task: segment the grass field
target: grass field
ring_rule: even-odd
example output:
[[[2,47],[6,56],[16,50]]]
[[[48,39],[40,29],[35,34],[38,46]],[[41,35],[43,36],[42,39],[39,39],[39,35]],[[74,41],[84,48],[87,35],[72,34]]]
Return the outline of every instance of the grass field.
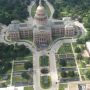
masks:
[[[59,54],[63,54],[74,53],[72,51],[71,44],[69,43],[65,43],[59,48],[58,53]]]
[[[65,89],[67,86],[67,84],[60,84],[59,86],[59,90],[65,90]]]
[[[39,79],[42,79],[40,80],[41,86],[42,88],[46,89],[50,88],[51,84],[51,80],[50,76],[43,76]]]
[[[24,87],[24,90],[34,90],[33,87]]]
[[[40,66],[49,66],[49,57],[47,56],[40,56],[40,59],[39,60]]]
[[[17,77],[13,77],[13,82],[27,82],[27,80],[22,78],[21,76],[15,76]]]
[[[16,71],[25,70],[24,65],[25,64],[17,64],[15,65],[14,66],[14,71]]]

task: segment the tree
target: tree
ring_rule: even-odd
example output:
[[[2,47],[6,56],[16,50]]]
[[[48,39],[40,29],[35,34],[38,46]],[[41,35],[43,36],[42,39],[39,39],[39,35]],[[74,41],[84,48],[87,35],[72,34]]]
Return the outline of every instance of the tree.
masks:
[[[9,70],[10,70],[12,66],[11,62],[14,58],[14,60],[17,58],[22,57],[22,58],[28,55],[31,51],[26,47],[22,45],[15,44],[15,45],[12,44],[10,45],[2,43],[0,43],[0,74],[4,74]],[[32,67],[32,64],[29,63],[29,66],[27,65],[29,67]],[[20,46],[21,46],[21,47],[20,48]],[[20,53],[20,54],[19,55],[19,53]],[[20,55],[21,54],[23,55]]]
[[[63,59],[64,60],[60,60],[60,65],[65,66],[67,65],[67,62]]]
[[[46,68],[43,68],[41,71],[41,73],[46,74],[50,71]]]
[[[56,20],[59,16],[58,12],[59,14],[59,11],[57,10],[55,10],[55,14],[54,12],[53,16]]]
[[[23,72],[21,75],[23,78],[29,80],[30,78],[29,74],[27,72]]]
[[[83,58],[81,54],[77,54],[77,58],[78,60],[82,60]]]
[[[86,40],[84,36],[83,38],[81,38],[77,39],[77,44],[85,44]]]
[[[18,20],[22,21],[26,19],[28,19],[26,18],[30,15],[29,14],[27,10],[27,6],[29,5],[31,1],[29,0],[0,0],[0,23],[6,24],[7,25],[13,20]]]
[[[86,77],[90,80],[90,71],[89,69],[86,73]]]
[[[84,68],[86,67],[85,61],[84,63],[82,60],[81,65],[81,67]]]
[[[33,68],[33,66],[32,62],[26,62],[24,65],[25,70],[26,69]]]
[[[76,76],[75,75],[74,71],[69,71],[68,74],[68,76],[72,77]]]
[[[63,72],[62,70],[61,75],[63,78],[67,77],[67,74],[64,70]]]
[[[76,53],[81,53],[81,48],[80,47],[76,47],[75,50]]]

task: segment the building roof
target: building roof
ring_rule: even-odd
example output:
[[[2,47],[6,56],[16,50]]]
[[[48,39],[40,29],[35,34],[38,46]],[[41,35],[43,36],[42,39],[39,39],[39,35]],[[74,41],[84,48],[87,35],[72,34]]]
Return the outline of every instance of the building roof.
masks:
[[[68,85],[67,90],[90,90],[90,81],[84,81],[80,82],[82,81],[78,81],[76,82],[72,82],[68,83]]]
[[[41,5],[40,4],[37,8],[37,11],[45,11],[45,8]]]
[[[15,20],[13,21],[12,21],[8,28],[8,31],[12,31],[17,32],[21,30],[31,30],[32,29],[32,25],[25,23],[20,23],[19,21]]]

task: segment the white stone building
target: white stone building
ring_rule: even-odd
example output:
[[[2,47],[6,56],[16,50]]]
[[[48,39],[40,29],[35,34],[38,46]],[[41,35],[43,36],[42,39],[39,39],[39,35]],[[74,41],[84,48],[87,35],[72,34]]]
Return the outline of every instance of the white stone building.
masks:
[[[75,26],[73,19],[72,21],[70,17],[66,18],[62,19],[64,20],[49,19],[47,15],[47,13],[45,9],[41,4],[42,3],[40,3],[36,10],[35,16],[34,16],[32,24],[26,23],[21,23],[18,21],[12,21],[10,25],[7,27],[9,27],[8,30],[8,39],[11,40],[16,41],[22,39],[33,38],[33,41],[35,45],[39,48],[43,48],[48,46],[53,40],[61,37],[73,37],[77,36],[79,32],[78,31],[76,24]]]
[[[90,56],[90,42],[86,42],[86,47],[89,54]]]

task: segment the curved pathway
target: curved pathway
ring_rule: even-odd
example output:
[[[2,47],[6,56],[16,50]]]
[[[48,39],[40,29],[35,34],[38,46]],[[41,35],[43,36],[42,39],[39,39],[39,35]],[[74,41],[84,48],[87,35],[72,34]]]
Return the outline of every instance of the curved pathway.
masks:
[[[29,14],[28,21],[25,22],[27,22],[31,24],[32,24],[33,18],[31,14],[31,10],[33,6],[35,3],[35,1],[32,1],[30,5],[28,6],[28,10]]]
[[[53,18],[53,15],[55,10],[51,3],[47,0],[44,0],[50,9],[51,13],[51,14],[50,18]]]
[[[30,5],[28,7],[29,16],[31,17],[28,18],[28,22],[31,23],[32,23],[33,18],[31,14],[31,10],[33,6],[35,3],[35,1],[32,1]],[[55,10],[51,3],[48,2],[48,0],[44,0],[48,6],[51,12],[51,14],[50,18],[53,18],[53,15]]]

